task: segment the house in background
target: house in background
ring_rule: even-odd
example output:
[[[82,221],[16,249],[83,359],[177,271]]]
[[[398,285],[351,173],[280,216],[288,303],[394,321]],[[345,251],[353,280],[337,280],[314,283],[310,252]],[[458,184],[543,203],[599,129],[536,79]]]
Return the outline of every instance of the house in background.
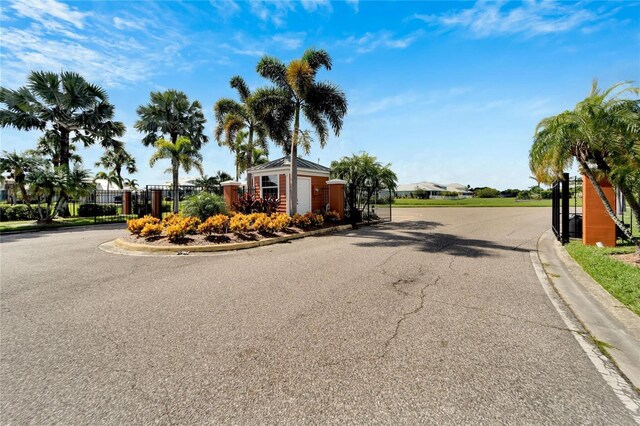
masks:
[[[298,174],[297,185],[297,212],[303,214],[311,211],[324,210],[328,202],[328,188],[327,183],[330,179],[330,168],[321,165],[299,157],[297,163]],[[291,179],[290,172],[290,156],[286,156],[252,168],[248,171],[252,175],[255,194],[263,198],[268,196],[279,198],[280,202],[278,212],[290,212],[290,201],[287,195]]]
[[[445,197],[443,193],[448,192],[452,193],[454,192],[459,194],[458,197],[471,197],[474,193],[467,188],[469,187],[456,183],[451,183],[447,185],[424,181],[416,183],[398,185],[396,192],[396,197],[416,197],[416,192],[422,192],[425,198],[432,198]]]

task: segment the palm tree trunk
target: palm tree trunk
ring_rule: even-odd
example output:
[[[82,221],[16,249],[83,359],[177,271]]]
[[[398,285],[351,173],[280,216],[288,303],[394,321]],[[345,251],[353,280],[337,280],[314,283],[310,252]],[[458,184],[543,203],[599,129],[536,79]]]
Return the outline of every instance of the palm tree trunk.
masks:
[[[608,214],[617,226],[622,232],[636,247],[636,252],[640,253],[640,239],[633,236],[631,232],[618,217],[613,210],[594,174],[585,161],[578,159],[578,161],[592,184],[598,196],[601,200]]]
[[[249,130],[248,140],[246,152],[247,170],[247,187],[250,194],[254,186],[252,176],[249,170],[252,166],[252,162],[253,140],[253,127],[250,127]]]
[[[63,170],[67,172],[70,170],[70,134],[65,128],[60,128],[60,166],[62,166]],[[68,206],[68,202],[69,196],[64,191],[58,196],[62,199],[62,203],[56,203],[57,207],[57,210],[62,217],[70,217],[70,212]]]
[[[297,203],[298,199],[297,194],[297,147],[300,119],[300,106],[298,103],[296,106],[294,120],[294,126],[292,138],[290,161],[290,186],[289,190],[290,208],[290,215],[293,215],[297,213]]]
[[[121,191],[123,188],[123,179],[121,175],[122,169],[121,167],[116,166],[114,169],[114,171],[117,177],[118,185]]]
[[[25,187],[24,182],[22,182],[16,185],[19,187],[19,188],[25,205],[29,211],[31,215],[34,215],[34,212],[31,206],[31,201]]]
[[[173,185],[173,213],[177,214],[179,211],[179,165],[177,159],[172,159],[172,163]]]

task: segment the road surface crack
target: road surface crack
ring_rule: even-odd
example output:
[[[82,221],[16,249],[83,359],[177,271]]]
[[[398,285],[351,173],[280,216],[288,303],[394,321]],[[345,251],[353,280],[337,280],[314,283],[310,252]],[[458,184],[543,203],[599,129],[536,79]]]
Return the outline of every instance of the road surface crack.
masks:
[[[439,281],[441,277],[439,274],[432,283],[428,283],[421,288],[419,298],[420,303],[417,307],[412,310],[408,312],[403,313],[397,321],[395,327],[394,331],[390,337],[386,340],[383,346],[383,350],[382,354],[378,358],[380,359],[385,358],[392,344],[397,337],[399,333],[402,324],[411,316],[416,314],[421,311],[424,307],[425,301],[425,292],[428,287],[436,285]]]

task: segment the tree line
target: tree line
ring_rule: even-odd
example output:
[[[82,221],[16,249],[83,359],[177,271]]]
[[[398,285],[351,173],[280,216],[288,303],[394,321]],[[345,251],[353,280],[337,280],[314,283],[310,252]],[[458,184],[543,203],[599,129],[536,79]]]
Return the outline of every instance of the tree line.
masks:
[[[135,160],[126,150],[122,138],[125,133],[125,124],[114,119],[115,108],[104,89],[87,81],[80,74],[70,71],[54,72],[34,71],[28,76],[26,85],[17,89],[0,87],[0,126],[23,130],[40,130],[42,134],[35,148],[21,153],[4,151],[0,159],[0,169],[11,173],[25,203],[34,214],[37,208],[40,222],[50,222],[55,216],[68,214],[67,202],[70,198],[86,195],[92,188],[90,172],[82,167],[82,158],[76,149],[81,145],[85,147],[99,144],[105,151],[95,167],[104,167],[109,172],[100,172],[95,176],[120,187],[137,185],[136,180],[123,178],[123,171],[131,174],[137,171]],[[219,145],[228,147],[235,157],[237,179],[240,173],[266,160],[269,139],[290,157],[291,177],[288,195],[291,200],[291,214],[296,213],[297,191],[297,154],[299,148],[308,153],[315,137],[323,148],[330,133],[339,136],[347,110],[346,96],[338,85],[316,80],[319,69],[332,70],[331,56],[324,49],[306,49],[302,57],[287,64],[272,56],[265,56],[257,63],[256,72],[272,84],[252,91],[241,76],[231,77],[230,86],[238,92],[238,100],[222,98],[213,107],[216,124],[213,137]],[[178,212],[179,169],[189,172],[193,167],[203,174],[201,148],[210,141],[204,130],[206,119],[199,101],[191,101],[184,92],[170,89],[162,92],[151,92],[149,103],[138,107],[134,129],[143,134],[142,145],[156,149],[149,162],[152,168],[159,160],[169,159],[173,184],[173,211]],[[250,190],[254,184],[248,173],[247,180]],[[210,180],[203,176],[203,184]]]

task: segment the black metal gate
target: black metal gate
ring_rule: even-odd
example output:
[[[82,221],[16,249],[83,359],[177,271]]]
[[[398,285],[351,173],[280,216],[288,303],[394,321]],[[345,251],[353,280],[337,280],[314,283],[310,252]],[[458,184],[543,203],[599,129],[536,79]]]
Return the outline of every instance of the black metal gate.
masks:
[[[569,242],[570,235],[569,216],[569,199],[570,195],[569,186],[569,173],[563,173],[563,179],[553,183],[552,188],[552,229],[557,239],[564,244]],[[574,216],[574,226],[577,221]]]
[[[393,197],[391,193],[389,196],[381,196],[378,190],[371,187],[359,186],[350,184],[345,187],[346,194],[345,195],[346,204],[345,209],[345,214],[347,221],[354,225],[361,223],[366,224],[377,222],[392,221],[392,209]]]

